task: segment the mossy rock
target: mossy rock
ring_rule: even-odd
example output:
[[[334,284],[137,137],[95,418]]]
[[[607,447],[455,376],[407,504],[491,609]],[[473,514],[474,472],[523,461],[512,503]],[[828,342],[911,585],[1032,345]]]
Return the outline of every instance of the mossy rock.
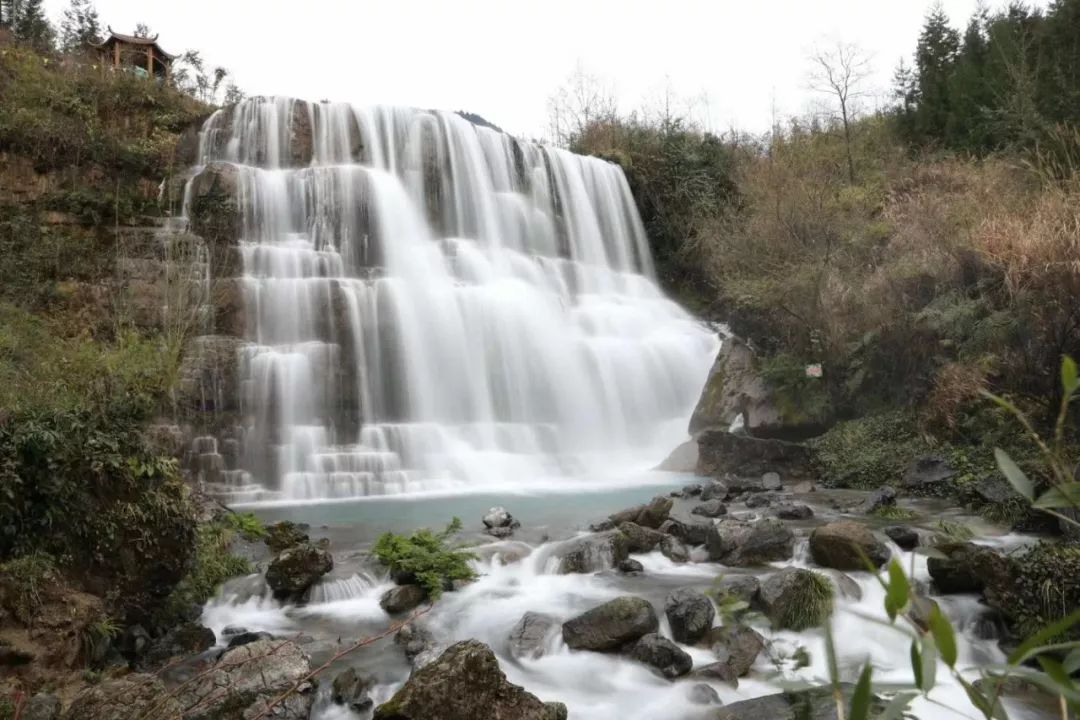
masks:
[[[832,613],[834,600],[833,586],[827,577],[813,571],[789,567],[774,573],[761,582],[758,598],[763,610],[775,629],[804,630],[822,625]]]

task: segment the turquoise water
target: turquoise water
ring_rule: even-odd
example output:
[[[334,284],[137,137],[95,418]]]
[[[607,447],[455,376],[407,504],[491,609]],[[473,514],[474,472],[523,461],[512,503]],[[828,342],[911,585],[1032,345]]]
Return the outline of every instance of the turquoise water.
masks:
[[[481,529],[481,517],[493,506],[504,505],[522,524],[522,530],[514,536],[532,540],[550,531],[553,535],[580,528],[606,517],[615,510],[644,502],[657,495],[664,494],[695,480],[693,476],[679,473],[655,472],[633,485],[600,489],[579,488],[533,493],[482,493],[459,495],[382,496],[345,501],[301,504],[250,506],[245,508],[267,523],[283,520],[308,524],[315,530],[324,530],[337,539],[363,543],[387,531],[406,532],[422,527],[440,527],[456,516],[462,519],[466,531]]]

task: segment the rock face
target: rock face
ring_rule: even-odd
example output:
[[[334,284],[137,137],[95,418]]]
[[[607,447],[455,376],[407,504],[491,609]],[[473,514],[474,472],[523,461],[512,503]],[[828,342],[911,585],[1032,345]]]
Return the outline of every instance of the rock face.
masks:
[[[490,648],[476,640],[468,640],[451,646],[436,660],[415,672],[401,689],[386,703],[375,709],[374,720],[554,720],[558,709],[545,704],[522,688],[508,682]]]
[[[270,564],[266,573],[266,582],[278,597],[299,597],[318,580],[333,569],[333,559],[330,553],[325,549],[310,543],[305,543],[283,550]]]
[[[828,578],[804,569],[789,567],[774,573],[761,582],[758,598],[763,611],[777,629],[789,629],[799,631],[819,625],[831,614],[833,603],[833,590]]]
[[[646,600],[633,596],[622,596],[596,607],[564,623],[562,627],[563,638],[568,647],[577,650],[591,650],[603,652],[615,651],[649,633],[656,633],[660,624],[652,605]]]
[[[777,440],[759,439],[715,429],[704,430],[698,437],[699,457],[697,474],[709,477],[720,477],[726,474],[735,474],[757,477],[756,484],[760,487],[760,477],[767,472],[778,472],[792,482],[813,478],[809,451],[803,445]],[[734,491],[729,482],[728,489]]]
[[[272,639],[259,641],[227,650],[219,659],[211,671],[179,689],[177,700],[183,709],[184,720],[240,720],[257,715],[271,702],[309,673],[310,666],[308,657],[292,641]],[[302,685],[297,691],[275,709],[273,717],[291,720],[307,720],[314,698],[314,688],[310,685]]]
[[[991,549],[971,543],[946,543],[936,548],[947,557],[929,557],[927,562],[929,573],[938,591],[945,594],[958,593],[981,592],[989,588],[1001,588],[1010,585],[1013,571],[1013,562]]]
[[[628,539],[618,530],[610,530],[605,532],[592,534],[570,540],[563,544],[559,551],[560,557],[559,572],[563,574],[576,573],[590,573],[617,566],[628,557],[630,551]]]
[[[380,599],[380,606],[389,614],[399,614],[407,612],[417,607],[424,602],[426,595],[424,588],[418,585],[409,584],[395,587],[387,591]]]
[[[901,484],[905,489],[922,494],[940,494],[945,490],[955,474],[944,457],[930,455],[921,457],[912,462],[905,472]]]
[[[765,519],[752,523],[731,519],[724,519],[709,529],[706,544],[710,559],[731,566],[743,567],[790,559],[793,553],[795,541],[794,534],[777,519]]]
[[[702,592],[692,588],[680,588],[669,594],[665,601],[664,611],[671,627],[672,635],[677,642],[685,644],[696,644],[710,629],[715,616],[715,611],[711,602]]]
[[[784,411],[757,370],[753,352],[745,342],[735,337],[729,337],[724,340],[689,425],[689,430],[692,434],[707,428],[717,427],[727,430],[737,418],[742,418],[743,426],[750,435],[764,437],[806,437],[820,432],[828,426],[830,419],[827,415],[804,417]]]
[[[62,708],[60,699],[55,695],[47,693],[38,693],[31,698],[26,705],[22,716],[22,720],[59,720]]]
[[[815,563],[821,566],[841,570],[867,570],[865,558],[876,568],[880,567],[888,561],[890,553],[886,545],[877,539],[869,529],[863,525],[849,521],[839,521],[818,527],[811,533],[809,544],[812,557]]]
[[[162,720],[181,720],[182,710],[176,699],[169,697],[162,682],[151,674],[134,674],[119,679],[109,680],[85,689],[75,697],[64,716],[64,720],[114,720],[125,718],[151,717]]]
[[[510,632],[509,639],[510,654],[515,658],[539,658],[545,653],[547,640],[555,634],[559,626],[556,617],[540,613],[526,612]]]
[[[753,629],[740,624],[711,628],[705,640],[717,658],[717,662],[701,667],[695,674],[737,684],[737,679],[744,676],[749,672],[758,656],[765,646],[765,639]]]
[[[192,202],[190,216],[191,231],[205,239],[211,250],[211,276],[216,277],[232,277],[239,274],[239,256],[224,249],[235,245],[241,233],[242,218],[237,200],[240,168],[230,163],[222,162],[212,162],[190,181]],[[219,258],[216,250],[223,250]]]
[[[643,636],[630,647],[628,654],[631,658],[655,668],[664,677],[671,679],[684,675],[692,669],[693,661],[689,654],[684,651],[671,641],[655,633],[650,633]]]
[[[615,527],[624,522],[632,522],[644,527],[658,529],[669,517],[673,502],[670,497],[659,496],[652,499],[649,503],[624,510],[610,516],[609,519]]]

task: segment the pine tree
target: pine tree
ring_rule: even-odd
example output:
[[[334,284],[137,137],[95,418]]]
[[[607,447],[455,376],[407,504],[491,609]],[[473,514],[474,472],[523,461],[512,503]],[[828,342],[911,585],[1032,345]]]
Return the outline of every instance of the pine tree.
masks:
[[[12,30],[15,38],[41,52],[53,49],[55,35],[55,31],[45,16],[42,6],[42,0],[22,0],[17,4],[12,26]]]
[[[19,6],[19,0],[0,0],[0,26],[12,26]]]
[[[987,72],[989,48],[985,32],[988,16],[986,9],[982,6],[971,19],[966,30],[950,81],[951,115],[946,141],[950,146],[976,153],[982,153],[993,149],[994,143],[990,118],[993,112],[994,98],[987,82]]]
[[[917,107],[914,120],[914,131],[925,140],[944,141],[950,120],[951,110],[949,83],[959,47],[959,37],[957,32],[949,26],[948,18],[940,4],[933,7],[927,17],[917,45],[916,57],[917,79]]]
[[[71,0],[70,6],[64,12],[64,18],[61,24],[60,42],[62,50],[69,52],[81,49],[90,44],[98,42],[100,38],[100,24],[97,11],[91,0]]]

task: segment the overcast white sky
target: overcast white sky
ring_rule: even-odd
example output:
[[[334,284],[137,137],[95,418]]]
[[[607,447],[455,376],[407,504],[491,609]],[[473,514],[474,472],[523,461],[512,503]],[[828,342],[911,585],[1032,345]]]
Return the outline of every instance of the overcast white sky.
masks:
[[[580,62],[589,72],[610,79],[623,110],[634,109],[658,94],[667,79],[678,94],[708,98],[697,110],[716,131],[733,126],[756,132],[768,128],[774,102],[781,116],[807,109],[813,97],[806,87],[806,56],[815,43],[835,39],[854,42],[873,53],[877,86],[884,90],[899,58],[910,58],[929,0],[292,0],[96,0],[103,23],[129,33],[139,21],[151,26],[168,52],[199,48],[207,62],[228,67],[246,93],[291,95],[313,100],[326,99],[474,111],[515,134],[538,137],[546,129],[546,100]],[[959,29],[966,23],[978,0],[944,0],[942,4]],[[57,21],[69,0],[45,0],[50,15]]]

